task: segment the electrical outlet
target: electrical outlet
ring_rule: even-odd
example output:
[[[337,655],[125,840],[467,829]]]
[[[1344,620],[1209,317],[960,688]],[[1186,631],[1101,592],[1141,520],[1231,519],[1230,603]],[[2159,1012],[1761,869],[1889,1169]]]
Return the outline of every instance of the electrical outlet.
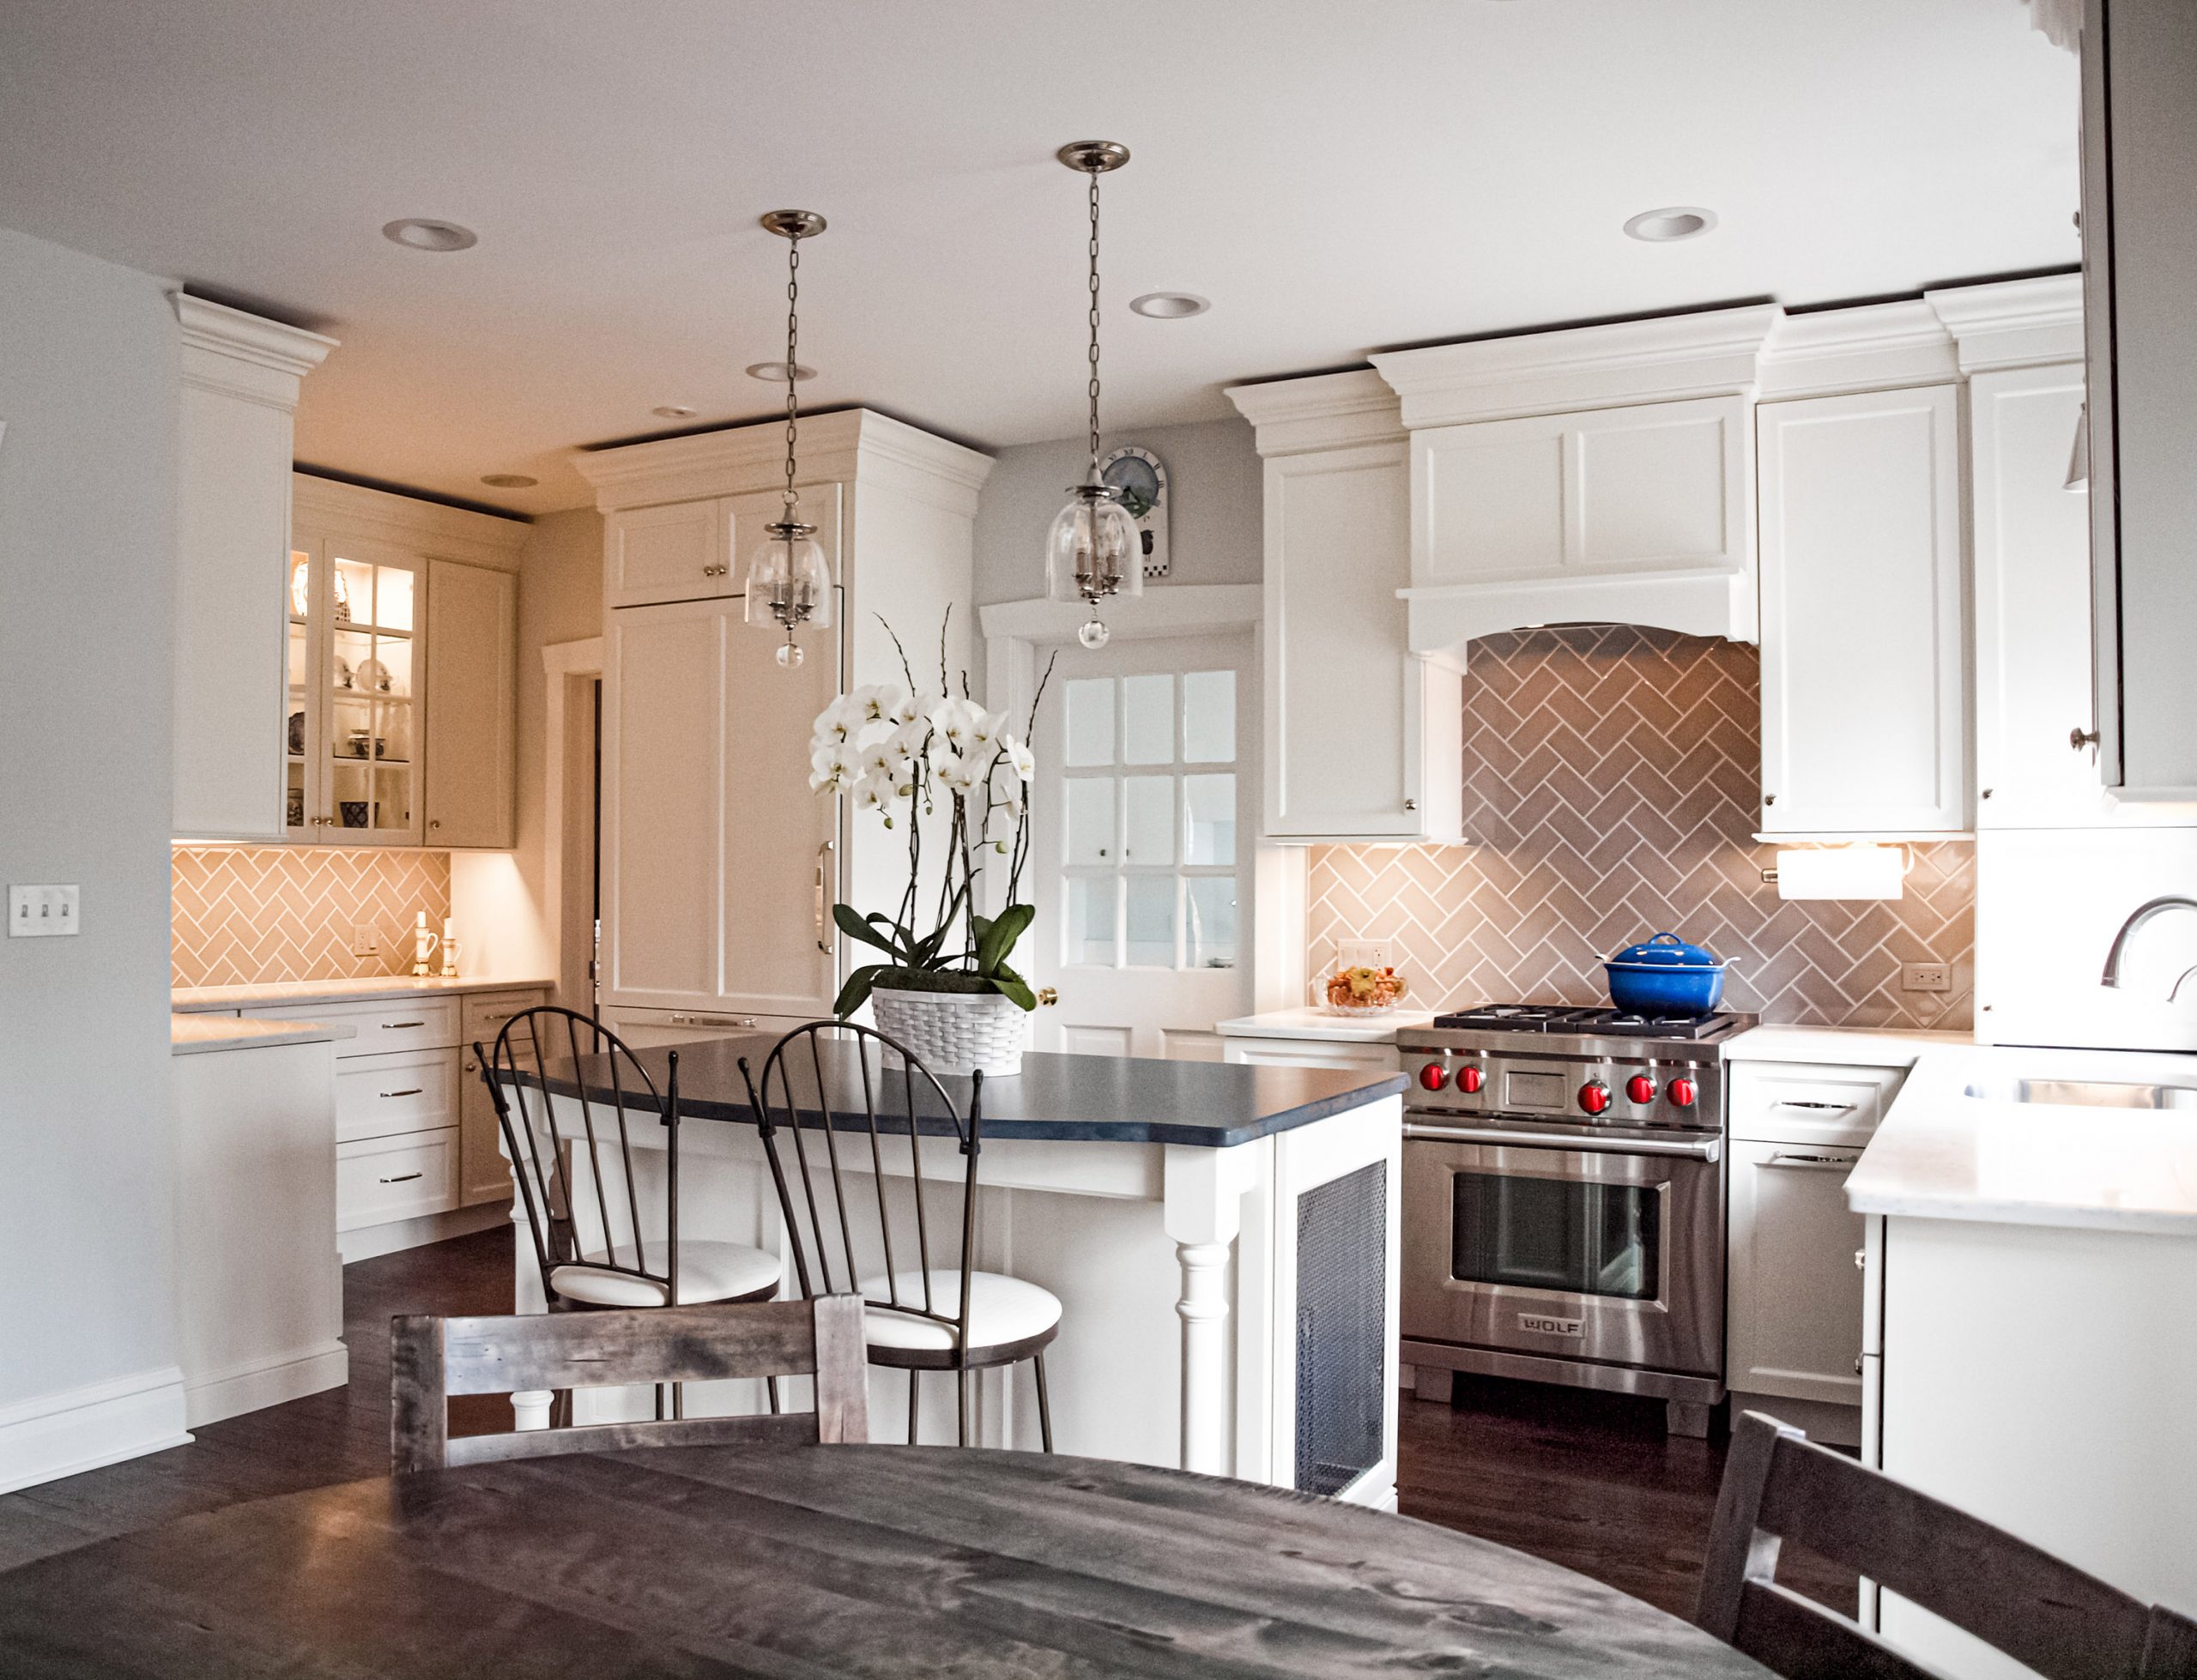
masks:
[[[1937,963],[1914,963],[1902,965],[1900,987],[1903,991],[1927,993],[1947,993],[1952,988],[1950,970],[1946,964]]]
[[[352,943],[352,954],[355,956],[369,956],[378,954],[378,946],[377,928],[370,922],[354,923]]]
[[[79,930],[79,888],[77,885],[10,885],[9,889],[9,937],[74,936]]]
[[[1337,944],[1338,963],[1341,967],[1365,967],[1381,969],[1389,966],[1392,961],[1389,946],[1386,940],[1339,940]]]

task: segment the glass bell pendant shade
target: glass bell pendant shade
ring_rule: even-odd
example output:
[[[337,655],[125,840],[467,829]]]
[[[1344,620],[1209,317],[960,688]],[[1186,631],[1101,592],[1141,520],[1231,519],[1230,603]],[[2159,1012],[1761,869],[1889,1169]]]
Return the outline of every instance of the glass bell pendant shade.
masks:
[[[790,521],[772,523],[750,552],[746,572],[745,618],[749,625],[790,630],[802,624],[824,629],[832,623],[832,579],[826,558],[814,535],[815,527]]]
[[[1141,595],[1143,573],[1141,537],[1135,522],[1111,486],[1086,484],[1076,486],[1053,523],[1047,543],[1048,595],[1056,601],[1093,603],[1113,597]]]

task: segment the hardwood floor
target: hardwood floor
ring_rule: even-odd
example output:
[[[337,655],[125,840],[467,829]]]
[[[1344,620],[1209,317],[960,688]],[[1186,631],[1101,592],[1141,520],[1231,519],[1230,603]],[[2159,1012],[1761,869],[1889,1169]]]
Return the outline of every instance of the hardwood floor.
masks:
[[[1462,1384],[1458,1405],[1449,1408],[1406,1397],[1401,1401],[1400,1506],[1404,1514],[1504,1544],[1579,1570],[1682,1617],[1690,1617],[1723,1462],[1723,1443],[1665,1437],[1660,1405],[1546,1387],[1488,1381]],[[385,1473],[388,1467],[388,1319],[396,1313],[496,1314],[513,1310],[511,1233],[503,1228],[358,1264],[345,1269],[346,1339],[351,1352],[348,1387],[200,1429],[193,1444],[0,1497],[0,1568],[227,1503]],[[1794,1555],[1780,1573],[1792,1586],[1851,1613],[1854,1577]],[[452,1433],[508,1427],[508,1405],[499,1396],[475,1396],[453,1402]]]

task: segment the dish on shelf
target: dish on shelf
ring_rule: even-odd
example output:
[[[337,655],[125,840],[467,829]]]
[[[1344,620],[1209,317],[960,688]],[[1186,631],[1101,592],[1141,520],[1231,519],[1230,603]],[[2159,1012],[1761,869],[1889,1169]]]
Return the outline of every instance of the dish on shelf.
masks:
[[[348,828],[365,828],[368,826],[368,801],[345,801],[339,803],[342,826]]]
[[[305,713],[300,710],[290,713],[287,722],[287,749],[292,754],[302,754],[304,751]]]
[[[1316,1001],[1326,1013],[1353,1018],[1374,1018],[1393,1012],[1408,991],[1407,982],[1391,967],[1376,968],[1359,965],[1340,968],[1316,985]]]
[[[350,689],[354,687],[354,674],[352,668],[339,655],[332,656],[336,675],[335,686],[342,689]]]
[[[369,657],[356,668],[355,675],[358,686],[383,693],[391,692],[392,677],[387,668],[378,659]]]

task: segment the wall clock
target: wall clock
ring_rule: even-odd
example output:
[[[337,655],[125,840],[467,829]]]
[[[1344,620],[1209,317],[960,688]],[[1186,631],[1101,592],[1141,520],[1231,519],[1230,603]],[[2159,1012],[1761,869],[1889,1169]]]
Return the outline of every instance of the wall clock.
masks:
[[[1122,501],[1139,526],[1142,553],[1142,576],[1146,582],[1164,581],[1169,577],[1168,499],[1169,486],[1165,468],[1155,454],[1140,447],[1124,446],[1106,456],[1101,462],[1101,479],[1122,492]]]

